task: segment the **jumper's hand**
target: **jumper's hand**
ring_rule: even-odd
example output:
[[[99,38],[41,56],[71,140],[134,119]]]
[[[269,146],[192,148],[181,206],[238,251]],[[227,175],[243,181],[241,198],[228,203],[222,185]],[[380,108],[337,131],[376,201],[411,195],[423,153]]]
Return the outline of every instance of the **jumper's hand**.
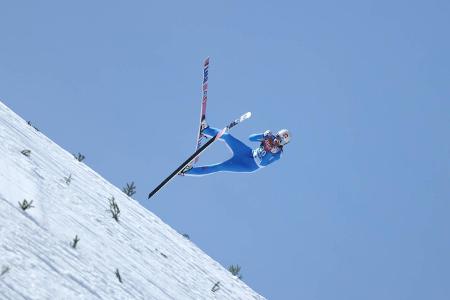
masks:
[[[263,136],[266,140],[266,138],[271,137],[273,136],[272,132],[270,130],[266,130],[263,134]]]

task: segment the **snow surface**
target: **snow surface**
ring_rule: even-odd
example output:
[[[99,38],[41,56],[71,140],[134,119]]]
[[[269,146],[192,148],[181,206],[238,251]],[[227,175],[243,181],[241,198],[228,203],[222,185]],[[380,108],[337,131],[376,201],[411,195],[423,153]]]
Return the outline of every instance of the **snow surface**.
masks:
[[[77,161],[71,153],[67,152],[38,131],[0,102],[0,299],[222,299],[264,299],[193,244],[135,201],[127,196],[82,162]],[[115,197],[121,212],[117,223],[108,210],[110,197]],[[23,212],[19,205],[24,199],[33,200],[33,207]],[[76,234],[80,239],[75,250],[70,246]],[[216,282],[220,282],[218,292],[210,291]],[[25,149],[32,150],[29,158],[20,152]],[[121,284],[115,274],[116,268],[121,273]],[[71,175],[72,179],[68,185],[64,179]]]

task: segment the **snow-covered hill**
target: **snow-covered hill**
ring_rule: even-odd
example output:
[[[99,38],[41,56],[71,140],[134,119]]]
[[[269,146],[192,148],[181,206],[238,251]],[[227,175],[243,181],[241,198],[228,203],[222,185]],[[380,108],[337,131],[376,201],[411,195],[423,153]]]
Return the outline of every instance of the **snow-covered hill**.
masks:
[[[0,102],[0,299],[223,299],[264,299],[203,252],[190,241],[178,233],[83,163],[75,159],[72,154],[64,150],[30,125]],[[120,209],[119,223],[112,218],[109,201],[113,196]],[[19,205],[25,199],[35,207],[23,211]],[[74,249],[70,246],[77,234],[80,240]],[[121,283],[115,273],[117,269],[123,282]],[[22,150],[30,150],[29,155],[22,154]],[[219,282],[214,293],[211,289]]]

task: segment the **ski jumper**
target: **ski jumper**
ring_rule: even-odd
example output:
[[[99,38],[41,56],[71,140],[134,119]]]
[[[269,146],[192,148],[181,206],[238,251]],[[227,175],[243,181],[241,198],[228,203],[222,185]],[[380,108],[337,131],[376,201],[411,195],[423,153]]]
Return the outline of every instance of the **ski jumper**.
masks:
[[[280,148],[270,149],[267,144],[268,139],[273,139],[273,134],[254,134],[249,137],[249,140],[255,142],[260,142],[260,146],[253,150],[242,142],[228,133],[224,133],[221,137],[220,140],[224,141],[232,152],[233,156],[229,159],[221,163],[192,168],[183,174],[187,176],[201,176],[219,172],[227,172],[248,173],[253,172],[270,164],[280,159],[282,150]],[[203,130],[204,135],[215,136],[220,130],[216,128],[208,127]]]

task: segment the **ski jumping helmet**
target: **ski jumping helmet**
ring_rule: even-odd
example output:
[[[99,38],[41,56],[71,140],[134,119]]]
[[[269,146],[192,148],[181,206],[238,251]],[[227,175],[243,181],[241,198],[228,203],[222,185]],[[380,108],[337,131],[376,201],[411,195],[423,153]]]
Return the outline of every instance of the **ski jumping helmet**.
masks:
[[[283,146],[290,142],[291,136],[290,132],[286,129],[281,129],[277,134],[276,136],[279,140],[280,141],[280,145]]]

